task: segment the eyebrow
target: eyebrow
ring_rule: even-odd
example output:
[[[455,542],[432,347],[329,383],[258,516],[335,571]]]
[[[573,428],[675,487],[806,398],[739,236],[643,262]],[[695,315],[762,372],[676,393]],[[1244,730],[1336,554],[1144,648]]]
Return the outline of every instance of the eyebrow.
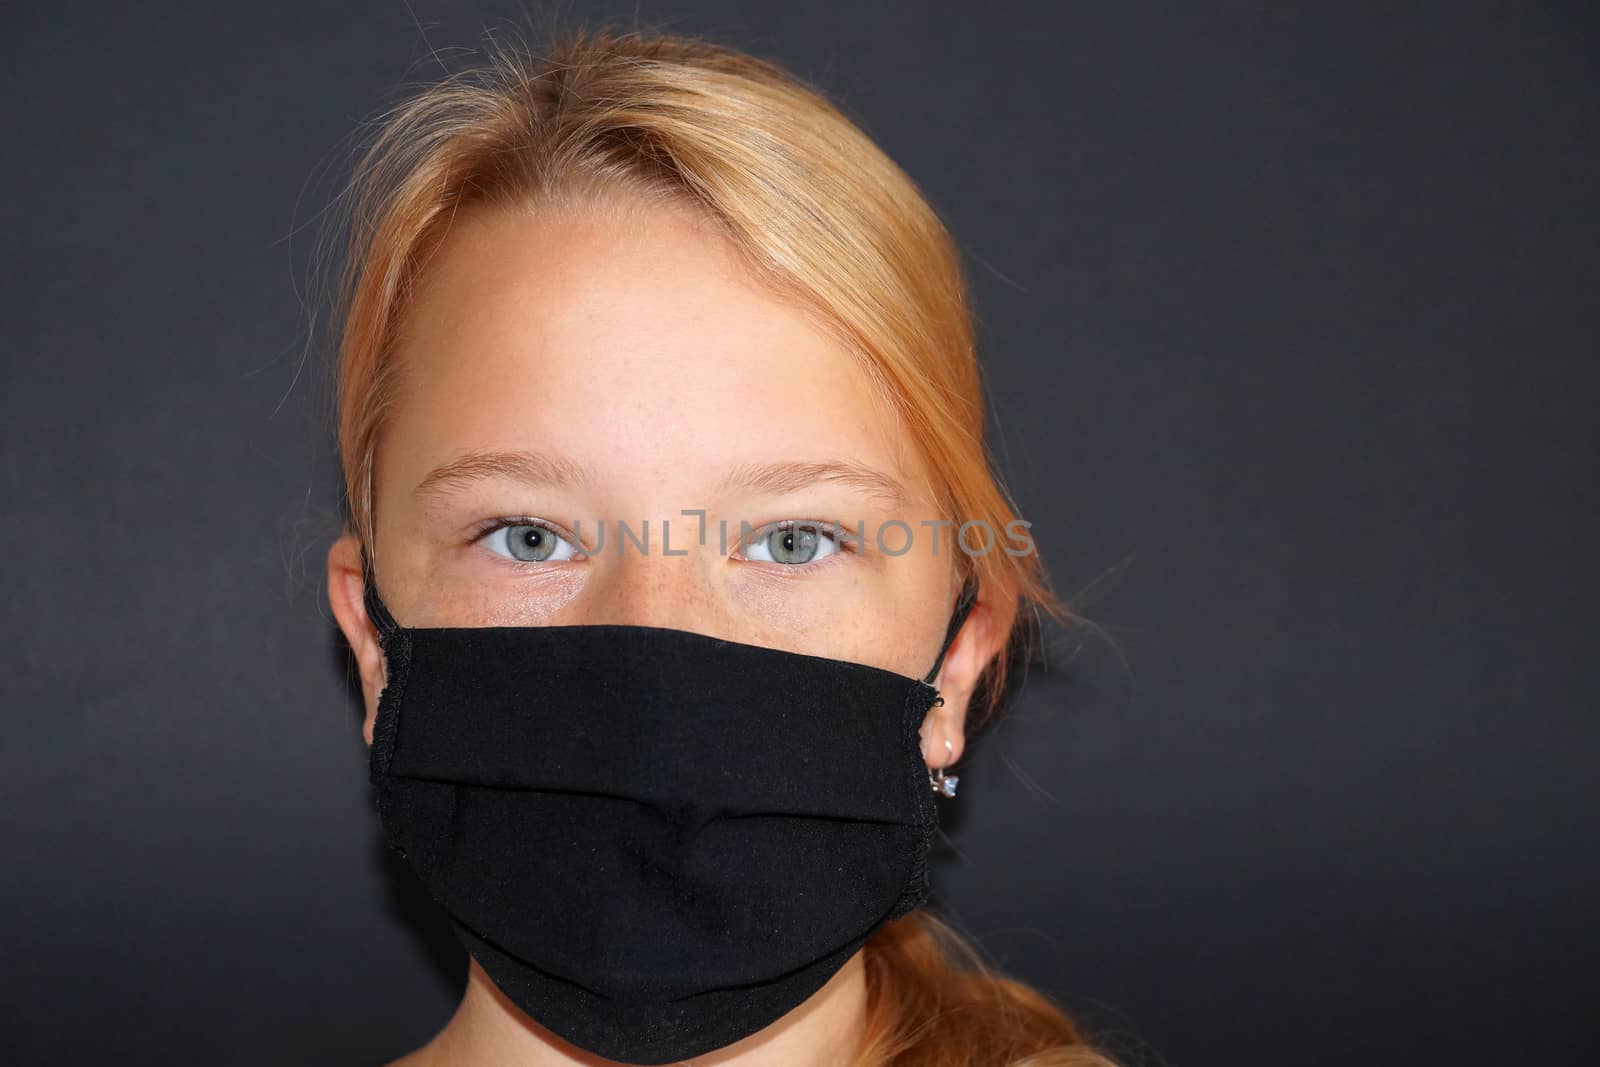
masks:
[[[592,469],[563,457],[525,450],[471,451],[436,467],[412,490],[417,497],[442,499],[474,483],[493,478],[506,478],[531,486],[569,489],[591,487],[597,483]],[[838,483],[874,498],[892,510],[903,510],[907,500],[906,490],[898,480],[861,463],[846,460],[784,461],[739,464],[726,471],[717,488],[723,492],[744,489],[777,495],[793,492],[820,483]]]
[[[748,463],[736,465],[726,473],[719,486],[723,492],[743,488],[778,495],[796,491],[818,483],[838,483],[875,498],[892,510],[900,510],[906,505],[906,491],[899,481],[866,465],[846,460],[821,461],[781,461],[768,463]]]
[[[586,467],[558,456],[520,450],[471,451],[436,467],[418,483],[413,492],[416,497],[442,499],[476,482],[496,478],[507,478],[531,486],[566,488],[587,486],[593,483],[592,473]]]

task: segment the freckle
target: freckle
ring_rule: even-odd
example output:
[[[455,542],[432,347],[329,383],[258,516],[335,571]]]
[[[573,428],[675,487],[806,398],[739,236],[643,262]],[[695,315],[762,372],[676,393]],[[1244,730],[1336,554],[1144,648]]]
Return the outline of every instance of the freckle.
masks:
[[[811,628],[811,621],[804,610],[796,604],[793,591],[759,584],[737,589],[738,597],[776,628],[794,632],[808,632]]]
[[[531,585],[513,598],[510,604],[501,606],[499,610],[504,616],[493,621],[501,625],[526,626],[548,625],[582,590],[582,582],[572,579],[551,581],[547,584]]]

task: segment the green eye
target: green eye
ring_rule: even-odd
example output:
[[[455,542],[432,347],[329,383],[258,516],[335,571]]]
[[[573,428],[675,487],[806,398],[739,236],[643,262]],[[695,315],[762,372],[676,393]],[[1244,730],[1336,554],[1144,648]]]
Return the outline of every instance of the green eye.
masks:
[[[482,541],[491,551],[511,559],[524,562],[564,561],[573,557],[578,551],[576,546],[548,525],[525,521],[508,522],[492,529],[483,536]]]
[[[829,523],[802,521],[786,521],[759,535],[749,544],[747,551],[751,558],[759,561],[798,565],[814,562],[835,554],[839,549],[838,538]]]

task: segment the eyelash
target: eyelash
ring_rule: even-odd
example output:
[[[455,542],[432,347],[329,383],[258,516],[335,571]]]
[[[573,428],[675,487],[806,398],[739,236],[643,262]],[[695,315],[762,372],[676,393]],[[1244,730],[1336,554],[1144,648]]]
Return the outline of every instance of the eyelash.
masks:
[[[764,539],[781,530],[799,526],[814,527],[821,536],[829,536],[834,540],[837,553],[859,554],[860,548],[854,541],[840,536],[848,527],[836,520],[804,519],[788,519],[769,523],[754,529],[750,540],[741,542],[736,547],[740,548]],[[519,526],[532,526],[546,530],[573,543],[580,553],[587,554],[587,548],[576,537],[548,521],[526,516],[513,516],[490,520],[475,527],[469,540],[469,544],[475,544],[498,530]],[[801,564],[778,564],[786,572],[802,572],[829,565],[831,556]]]
[[[530,526],[546,530],[574,544],[580,553],[587,554],[587,547],[569,532],[546,520],[525,516],[512,516],[487,521],[475,527],[469,539],[469,544],[476,544],[494,532],[511,527]]]
[[[849,529],[836,520],[806,519],[790,519],[776,521],[757,528],[752,532],[750,541],[741,542],[739,547],[762,540],[781,530],[796,527],[813,527],[822,536],[830,537],[835,542],[835,555],[801,564],[777,564],[783,573],[805,573],[811,570],[830,566],[839,553],[859,554],[860,548],[854,541],[839,535]]]

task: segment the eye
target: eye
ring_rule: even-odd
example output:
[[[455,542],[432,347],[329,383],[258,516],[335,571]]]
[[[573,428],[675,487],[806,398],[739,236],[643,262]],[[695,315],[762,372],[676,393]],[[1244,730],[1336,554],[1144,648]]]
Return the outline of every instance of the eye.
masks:
[[[492,528],[479,538],[480,542],[497,554],[520,562],[536,562],[563,561],[573,558],[578,552],[577,546],[550,526],[540,522],[521,519],[504,521]]]
[[[840,548],[838,537],[832,523],[788,520],[759,533],[748,544],[746,550],[754,560],[794,565],[801,565],[824,559],[837,553]]]

